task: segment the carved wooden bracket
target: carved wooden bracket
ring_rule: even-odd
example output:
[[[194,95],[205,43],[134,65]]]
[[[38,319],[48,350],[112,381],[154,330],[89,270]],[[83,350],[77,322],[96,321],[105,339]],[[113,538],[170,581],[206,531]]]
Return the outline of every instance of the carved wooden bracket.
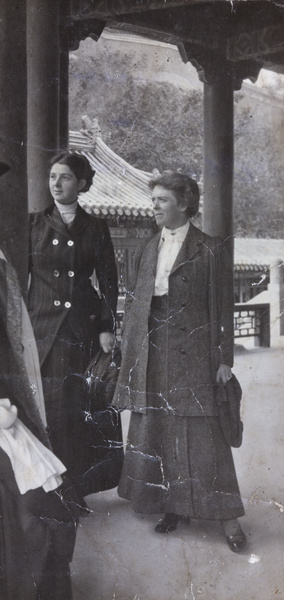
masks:
[[[244,79],[249,78],[254,84],[264,63],[260,60],[256,59],[233,61],[227,59],[225,51],[221,49],[214,49],[205,48],[201,46],[189,43],[179,43],[177,46],[183,62],[190,62],[196,68],[200,80],[204,83],[212,85],[216,82],[221,80],[226,74],[231,73],[233,77],[234,90],[239,90]]]
[[[67,19],[65,25],[63,35],[67,37],[68,42],[68,46],[69,50],[77,50],[79,47],[80,41],[84,40],[88,37],[92,38],[92,39],[97,42],[104,29],[106,22],[98,19],[93,19],[75,20]]]

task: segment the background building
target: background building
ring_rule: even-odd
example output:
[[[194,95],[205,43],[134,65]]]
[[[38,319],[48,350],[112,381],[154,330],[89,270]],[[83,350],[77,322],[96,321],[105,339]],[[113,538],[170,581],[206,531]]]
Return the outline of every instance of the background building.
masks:
[[[131,279],[134,253],[140,240],[151,235],[156,229],[148,184],[151,174],[132,167],[105,144],[101,137],[101,132],[97,119],[91,121],[86,115],[83,119],[83,126],[80,131],[70,131],[69,137],[71,148],[85,155],[96,172],[90,191],[80,195],[80,204],[88,212],[107,219],[110,229],[115,251],[119,280],[118,328],[120,328],[125,292]],[[284,239],[250,238],[235,237],[234,266],[235,322],[235,336],[242,340],[251,336],[257,344],[265,345],[281,346],[284,335],[284,323],[281,304],[284,288],[283,264],[284,250]],[[200,225],[200,212],[195,219]],[[202,213],[202,200],[200,208]],[[248,302],[249,307],[244,306]]]

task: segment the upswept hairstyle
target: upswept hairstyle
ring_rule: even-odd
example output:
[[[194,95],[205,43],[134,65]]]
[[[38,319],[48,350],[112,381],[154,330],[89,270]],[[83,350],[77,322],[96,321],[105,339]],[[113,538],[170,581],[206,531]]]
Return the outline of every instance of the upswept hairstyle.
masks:
[[[92,184],[93,179],[95,172],[91,167],[87,158],[81,155],[73,153],[67,152],[63,152],[51,158],[50,165],[50,170],[56,163],[62,164],[68,166],[78,180],[85,179],[87,183],[81,191],[82,192],[87,192],[90,188]]]
[[[189,219],[197,214],[199,206],[199,190],[197,182],[188,175],[177,172],[165,172],[149,181],[149,187],[152,191],[156,185],[160,185],[167,189],[173,191],[179,204],[185,204],[187,207],[186,213]]]

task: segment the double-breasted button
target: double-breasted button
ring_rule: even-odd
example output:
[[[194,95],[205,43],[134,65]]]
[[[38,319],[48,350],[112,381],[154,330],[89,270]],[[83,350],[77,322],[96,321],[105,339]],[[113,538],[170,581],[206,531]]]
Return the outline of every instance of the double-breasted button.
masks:
[[[72,240],[68,240],[67,243],[67,245],[71,247],[72,246],[74,245],[74,241]]]
[[[70,270],[68,271],[68,275],[70,278],[74,277],[74,271]]]
[[[55,300],[54,303],[55,306],[60,306],[61,302],[59,300]]]
[[[60,274],[58,270],[54,270],[53,274],[55,277],[59,277]]]
[[[64,305],[66,309],[67,308],[70,308],[71,307],[71,303],[68,301],[66,301]]]
[[[187,281],[187,277],[186,276],[182,276],[181,279],[182,281],[186,282]]]
[[[58,245],[59,244],[59,240],[55,238],[52,240],[52,244],[54,245]]]
[[[181,306],[184,307],[186,306],[186,302],[184,300],[182,303],[181,301]]]
[[[181,351],[181,354],[185,355],[186,353],[187,352],[183,349],[181,349],[180,353]]]

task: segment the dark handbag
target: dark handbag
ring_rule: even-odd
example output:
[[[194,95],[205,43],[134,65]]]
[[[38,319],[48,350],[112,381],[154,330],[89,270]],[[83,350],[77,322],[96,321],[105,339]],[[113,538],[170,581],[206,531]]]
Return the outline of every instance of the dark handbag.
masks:
[[[225,385],[221,382],[217,383],[216,397],[216,401],[218,409],[218,414],[220,423],[225,439],[231,447],[240,447],[242,442],[243,426],[240,415],[240,410],[242,394],[242,389],[236,377],[232,373],[232,376]]]
[[[120,413],[111,406],[121,363],[121,353],[119,347],[115,346],[112,353],[107,354],[100,350],[89,365],[85,373],[85,380],[87,399],[87,424],[91,431],[92,445],[91,458],[92,466],[84,476],[85,495],[113,488],[117,486],[120,478],[124,456]]]

